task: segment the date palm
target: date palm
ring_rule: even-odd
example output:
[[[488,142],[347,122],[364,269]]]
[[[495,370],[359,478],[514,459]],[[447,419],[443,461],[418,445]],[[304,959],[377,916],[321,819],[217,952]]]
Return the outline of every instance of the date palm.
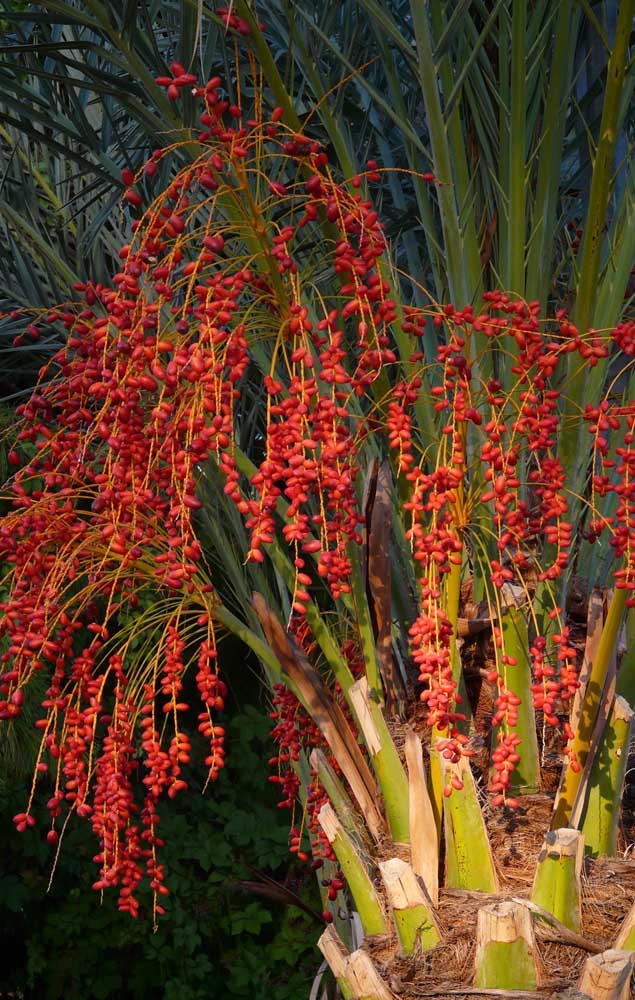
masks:
[[[6,574],[4,717],[19,715],[26,681],[56,661],[43,719],[42,760],[59,773],[60,795],[51,799],[53,841],[67,810],[89,817],[101,842],[99,889],[119,885],[122,908],[136,915],[135,886],[147,869],[161,915],[165,876],[157,859],[156,798],[180,793],[191,746],[181,727],[183,670],[194,664],[210,779],[223,767],[223,682],[217,675],[217,633],[232,631],[257,655],[273,694],[282,800],[306,816],[291,829],[291,849],[320,868],[328,927],[319,943],[344,996],[374,998],[501,990],[510,996],[577,985],[586,996],[624,996],[633,961],[633,915],[626,899],[601,927],[582,906],[582,861],[616,853],[631,717],[633,649],[620,647],[621,628],[633,633],[633,329],[627,289],[633,254],[633,179],[622,156],[630,140],[633,2],[622,0],[607,25],[587,6],[534,4],[272,3],[262,15],[240,0],[226,9],[184,4],[189,41],[175,58],[176,6],[149,11],[144,23],[107,5],[33,4],[65,18],[62,40],[27,40],[5,54],[19,122],[33,77],[58,88],[61,102],[90,87],[117,104],[115,150],[134,221],[122,250],[104,250],[102,265],[118,269],[114,284],[83,280],[83,306],[37,315],[36,327],[65,346],[55,354],[34,397],[23,408],[13,507],[1,528]],[[571,567],[592,586],[583,663],[566,605]],[[144,765],[143,842],[134,823],[134,730],[139,718]],[[148,151],[157,108],[168,126],[170,149],[147,160],[128,153],[132,135]],[[68,148],[87,158],[107,201],[107,179],[83,130],[73,124]],[[548,795],[549,761],[564,748],[554,729],[568,740],[560,785]],[[607,62],[580,57],[580,37],[606,46]],[[71,633],[81,619],[95,639],[79,656]],[[210,73],[225,60],[225,89],[197,73],[199,60]],[[67,66],[71,46],[73,76],[40,66],[41,52]],[[603,865],[587,861],[587,876],[601,896]],[[628,888],[634,882],[630,862],[614,863]],[[62,155],[38,128],[35,147]],[[19,829],[31,825],[29,808],[15,818]],[[20,222],[8,215],[13,240],[20,240]],[[556,955],[535,938],[557,940]]]

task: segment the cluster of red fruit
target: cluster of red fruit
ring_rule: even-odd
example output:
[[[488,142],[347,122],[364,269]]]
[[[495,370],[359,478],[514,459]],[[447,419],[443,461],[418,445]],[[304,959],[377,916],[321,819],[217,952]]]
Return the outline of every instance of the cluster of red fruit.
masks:
[[[200,159],[171,178],[166,189],[132,225],[134,239],[120,251],[122,266],[111,287],[90,283],[76,287],[86,301],[78,308],[51,312],[42,322],[64,326],[68,341],[43,374],[41,386],[21,409],[22,425],[14,453],[13,510],[0,529],[3,557],[14,565],[12,593],[4,605],[3,631],[10,637],[1,690],[0,715],[12,719],[21,709],[24,687],[35,671],[54,667],[44,707],[41,771],[57,760],[51,812],[55,822],[69,809],[90,817],[101,842],[99,888],[120,885],[122,907],[136,912],[135,891],[145,857],[155,890],[163,883],[154,857],[157,798],[186,787],[182,769],[191,749],[178,720],[189,708],[182,695],[184,643],[175,624],[186,610],[208,634],[202,642],[196,679],[203,704],[198,730],[210,741],[209,774],[213,779],[223,763],[222,731],[211,716],[223,706],[224,687],[214,668],[216,653],[210,623],[215,600],[191,517],[201,505],[196,486],[197,471],[212,457],[225,477],[226,491],[252,531],[248,558],[258,562],[275,529],[273,511],[282,495],[289,506],[284,538],[295,548],[295,611],[302,614],[313,579],[297,549],[318,557],[317,570],[335,597],[349,589],[349,543],[360,539],[355,493],[357,420],[345,405],[351,391],[360,397],[394,358],[387,333],[397,311],[374,267],[386,245],[376,214],[354,185],[352,194],[334,184],[318,144],[287,130],[277,108],[268,122],[242,122],[241,112],[221,97],[218,78],[201,87],[176,63],[170,77],[158,81],[173,96],[187,85],[203,103]],[[217,194],[237,185],[248,193],[247,169],[265,137],[284,166],[294,160],[307,179],[294,185],[303,192],[298,215],[278,231],[252,219],[258,250],[250,267],[225,252],[227,223],[216,209]],[[243,376],[253,362],[244,319],[255,303],[280,336],[279,349],[291,377],[286,387],[272,371],[263,381],[270,397],[264,459],[249,484],[242,482],[235,462],[235,411]],[[296,284],[292,247],[323,211],[337,235],[332,264],[344,299],[313,326]],[[129,695],[127,649],[121,617],[141,611],[141,594],[164,593],[165,614],[151,683]],[[141,835],[133,818],[138,807],[132,794],[134,705],[140,695],[141,747],[146,773]],[[356,322],[359,352],[353,373],[343,366],[344,321]],[[127,168],[122,175],[128,204],[136,211],[146,203],[137,176]],[[140,173],[150,183],[166,153],[158,149]],[[94,638],[79,654],[74,633],[87,628]],[[171,741],[154,717],[161,708],[174,729]],[[15,821],[21,829],[33,824],[30,808]],[[316,362],[324,368],[319,385],[311,370]],[[320,514],[302,509],[317,500]],[[275,183],[268,188],[279,199],[283,190]],[[121,635],[123,652],[111,653]]]
[[[459,724],[462,720],[456,677],[452,668],[453,630],[448,614],[446,579],[461,558],[471,524],[479,521],[478,505],[483,505],[500,556],[488,560],[488,577],[498,590],[513,580],[527,588],[527,580],[551,581],[560,577],[570,562],[573,531],[565,472],[558,454],[562,410],[561,373],[566,356],[575,352],[586,367],[594,367],[615,346],[627,355],[635,353],[632,324],[625,321],[604,337],[592,330],[583,338],[562,311],[551,325],[540,320],[538,303],[524,303],[500,292],[488,292],[481,313],[448,305],[433,317],[433,326],[446,329],[437,356],[438,370],[428,371],[435,411],[448,415],[434,466],[421,460],[422,444],[416,414],[427,388],[418,375],[396,385],[387,409],[388,438],[400,472],[413,486],[404,506],[413,519],[408,534],[420,573],[421,612],[410,628],[413,656],[419,668],[430,724],[444,734],[440,750],[451,761],[468,752]],[[633,543],[635,520],[635,404],[604,400],[599,407],[586,406],[585,417],[595,438],[594,511],[600,510],[599,499],[611,494],[619,500],[615,516],[594,517],[587,535],[594,541],[607,527],[611,532],[611,543],[623,565],[615,573],[616,586],[631,589],[627,604],[635,604],[635,553]],[[570,699],[577,688],[576,655],[565,628],[551,637],[550,658],[545,659],[546,639],[537,636],[533,649],[535,703],[550,724],[559,724],[555,706]],[[498,802],[505,793],[511,770],[519,758],[511,732],[517,715],[518,699],[505,688],[505,673],[509,662],[499,633],[496,645],[498,668],[490,679],[498,686],[494,724],[501,727],[494,768],[499,773],[492,787]],[[510,358],[513,381],[505,387],[498,378],[481,379],[475,345],[479,336],[491,339]],[[421,339],[430,320],[430,310],[409,307],[403,329]],[[416,350],[408,357],[411,364],[423,358]],[[480,473],[473,458],[479,441]],[[488,595],[496,612],[498,598]]]
[[[144,863],[155,891],[163,894],[162,870],[155,857],[158,796],[182,790],[191,749],[181,721],[189,707],[182,693],[185,660],[198,657],[199,731],[209,743],[208,770],[212,779],[223,765],[223,729],[213,721],[224,702],[212,625],[217,599],[196,530],[206,468],[213,467],[250,534],[246,559],[262,564],[272,543],[283,543],[296,576],[292,612],[302,620],[314,589],[349,615],[352,559],[363,533],[357,482],[369,439],[376,451],[387,442],[400,487],[419,588],[417,617],[410,625],[411,646],[429,715],[449,760],[468,753],[456,680],[454,620],[458,609],[447,604],[464,560],[471,518],[489,519],[498,557],[490,560],[491,580],[498,590],[550,552],[538,575],[544,582],[557,578],[570,558],[572,535],[564,471],[557,455],[561,396],[555,374],[569,352],[591,367],[610,350],[610,337],[580,336],[564,314],[555,328],[540,322],[537,305],[488,292],[483,308],[399,309],[390,281],[383,228],[358,176],[348,186],[335,183],[320,144],[287,128],[279,108],[266,119],[248,119],[223,96],[218,77],[201,86],[177,63],[159,83],[175,99],[186,86],[201,104],[200,156],[170,174],[169,151],[158,150],[140,171],[124,170],[125,198],[137,216],[112,285],[79,285],[84,303],[45,315],[40,322],[64,326],[68,338],[21,412],[11,512],[0,525],[0,554],[13,568],[0,631],[9,640],[0,685],[0,718],[11,719],[21,710],[24,686],[38,670],[51,674],[45,700],[38,774],[54,770],[53,821],[69,809],[90,817],[101,841],[99,886],[120,885],[122,907],[136,913],[135,892]],[[585,414],[596,440],[595,495],[617,495],[617,513],[591,523],[593,538],[607,527],[623,567],[615,578],[635,602],[635,404],[614,406],[608,401]],[[576,688],[571,647],[563,629],[555,663],[548,662],[540,638],[534,643],[535,701],[553,719],[555,701]],[[498,793],[504,796],[517,748],[509,733],[517,708],[498,670]],[[297,706],[280,690],[275,712],[284,765],[317,735],[297,733]],[[482,382],[474,344],[481,339],[512,358],[512,385],[491,377]],[[144,663],[144,683],[129,684],[132,645],[126,615],[157,649]],[[140,716],[145,792],[138,829],[133,784],[136,711]],[[425,359],[420,341],[430,321],[438,336],[438,357]],[[633,353],[633,324],[620,324],[612,338],[621,351]],[[281,780],[286,803],[295,798],[297,783],[287,767]],[[253,427],[255,467],[238,445]],[[168,179],[154,200],[143,194],[160,174]],[[254,398],[264,399],[262,421],[250,419]],[[20,830],[33,824],[30,808],[15,819]],[[244,25],[228,9],[227,25],[240,33]],[[310,798],[314,827],[321,792]],[[156,597],[154,614],[144,616],[143,603]],[[77,634],[86,630],[92,636],[81,651]],[[367,178],[379,177],[370,162]]]

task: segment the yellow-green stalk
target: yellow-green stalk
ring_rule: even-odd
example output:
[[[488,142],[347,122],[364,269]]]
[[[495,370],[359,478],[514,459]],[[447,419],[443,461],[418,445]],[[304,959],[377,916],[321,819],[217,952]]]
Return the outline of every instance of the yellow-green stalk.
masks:
[[[551,823],[551,829],[555,830],[566,826],[570,819],[590,748],[591,737],[612,655],[619,633],[627,595],[627,590],[617,588],[613,593],[602,632],[596,658],[593,665],[582,704],[579,721],[571,743],[568,761],[564,771]]]
[[[528,793],[538,791],[540,784],[540,765],[535,716],[531,687],[532,683],[527,620],[523,609],[510,606],[504,613],[501,624],[504,654],[517,662],[503,666],[506,689],[519,698],[517,721],[513,725],[507,724],[506,729],[516,734],[521,741],[518,750],[521,759],[512,773],[510,786],[515,792]],[[496,737],[501,727],[496,727],[492,734],[492,746],[494,750],[497,746]]]
[[[332,807],[328,803],[322,806],[318,819],[333,849],[345,878],[365,933],[369,935],[386,933],[388,928],[380,900],[358,851],[352,840],[344,829]]]
[[[531,901],[550,913],[565,926],[577,933],[580,931],[581,917],[581,874],[584,851],[584,837],[580,831],[568,827],[547,833],[539,858],[531,896]]]
[[[387,726],[382,710],[373,699],[366,677],[362,677],[349,689],[349,696],[359,723],[384,800],[386,815],[393,839],[399,843],[408,844],[410,839],[409,818],[409,794],[408,781],[402,764]]]
[[[617,695],[592,768],[581,830],[585,839],[585,852],[594,856],[615,856],[616,852],[622,799],[629,747],[633,726],[633,713],[625,699]]]
[[[454,788],[449,796],[444,798],[444,823],[446,854],[446,883],[447,887],[494,893],[499,889],[490,844],[476,787],[469,763],[463,756],[456,765],[443,762],[443,769],[447,779],[458,778],[464,787],[460,789]]]

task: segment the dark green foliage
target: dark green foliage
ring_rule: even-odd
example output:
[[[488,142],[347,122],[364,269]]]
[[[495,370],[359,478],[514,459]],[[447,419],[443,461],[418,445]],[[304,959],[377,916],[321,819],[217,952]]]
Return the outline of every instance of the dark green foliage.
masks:
[[[24,805],[25,781],[14,778],[0,788],[0,951],[13,959],[0,967],[0,995],[12,990],[27,1000],[129,1000],[163,997],[167,1000],[212,1000],[223,997],[257,1000],[290,1000],[308,995],[319,957],[312,945],[320,928],[311,917],[295,907],[285,908],[237,888],[237,879],[255,880],[254,868],[277,877],[319,910],[315,881],[307,870],[291,872],[287,847],[288,815],[274,809],[267,782],[268,720],[257,710],[249,706],[228,725],[228,768],[203,796],[194,790],[169,803],[162,811],[161,830],[167,845],[163,853],[172,894],[168,899],[168,912],[153,935],[150,891],[144,893],[147,908],[138,921],[117,912],[115,897],[107,895],[103,900],[89,888],[96,870],[91,859],[97,848],[86,823],[69,823],[50,891],[46,893],[54,851],[44,843],[45,825],[22,836],[15,833],[9,817]]]

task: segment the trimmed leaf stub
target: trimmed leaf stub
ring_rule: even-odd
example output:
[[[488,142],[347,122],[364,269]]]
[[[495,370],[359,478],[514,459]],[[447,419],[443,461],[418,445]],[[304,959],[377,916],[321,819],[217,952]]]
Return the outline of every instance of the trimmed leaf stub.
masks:
[[[410,832],[409,823],[409,795],[408,782],[404,769],[387,725],[381,707],[372,699],[367,678],[361,677],[349,690],[349,697],[370,754],[374,770],[382,792],[389,826],[394,841],[405,844],[409,843]]]
[[[433,905],[437,907],[439,896],[438,889],[439,845],[433,809],[428,791],[425,767],[423,762],[421,741],[413,729],[406,732],[405,749],[409,791],[409,821],[410,827],[411,861],[414,872],[421,877]]]
[[[360,949],[350,953],[333,927],[328,926],[318,941],[318,946],[338,983],[344,1000],[393,1000],[393,996],[368,953]]]
[[[332,807],[327,802],[320,810],[318,819],[335,853],[346,880],[360,918],[365,934],[372,935],[386,933],[388,928],[381,903],[356,846],[344,829]]]
[[[532,901],[555,916],[560,922],[574,932],[579,933],[581,924],[581,873],[584,850],[584,835],[579,831],[568,827],[547,833],[539,858],[531,897]]]
[[[633,712],[625,699],[618,695],[614,700],[611,714],[604,731],[590,777],[586,805],[581,829],[584,834],[586,853],[595,856],[615,856],[617,852],[617,842],[629,746],[633,727]]]
[[[345,1000],[353,1000],[354,995],[352,987],[346,975],[346,971],[349,954],[346,946],[333,926],[328,925],[316,944],[326,960]]]
[[[463,788],[453,790],[451,796],[443,798],[444,827],[446,843],[446,887],[493,893],[498,892],[498,882],[494,866],[491,847],[475,783],[470,766],[465,757],[461,757],[457,764],[450,764],[442,760],[442,766],[445,778],[452,774],[462,782]]]
[[[633,970],[635,966],[635,953],[616,949],[610,949],[599,954],[591,956],[586,960],[578,986],[579,990],[594,1000],[630,1000],[630,983]]]
[[[394,1000],[392,993],[382,978],[368,953],[360,949],[351,954],[346,963],[346,977],[352,988],[352,997],[356,1000]]]
[[[621,926],[617,937],[615,941],[614,948],[627,951],[635,951],[635,903],[633,903]]]
[[[394,858],[379,864],[380,871],[393,912],[393,917],[401,945],[402,954],[407,955],[419,949],[426,950],[435,947],[441,940],[430,902],[420,885],[412,868],[408,863],[398,858]]]
[[[530,912],[528,906],[516,901],[504,901],[481,907],[478,913],[477,936],[477,948],[475,962],[475,986],[485,989],[514,989],[535,990],[538,981],[535,957],[535,941]]]

